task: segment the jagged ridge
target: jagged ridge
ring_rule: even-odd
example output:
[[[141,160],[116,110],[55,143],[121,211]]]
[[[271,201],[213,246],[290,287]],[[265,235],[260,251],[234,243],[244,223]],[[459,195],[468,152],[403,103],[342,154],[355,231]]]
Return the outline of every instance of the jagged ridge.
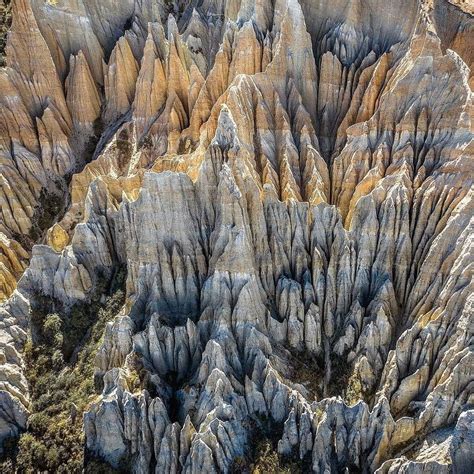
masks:
[[[107,328],[96,362],[96,375],[105,382],[100,401],[91,406],[84,423],[88,451],[117,467],[122,459],[133,459],[136,472],[228,471],[235,460],[250,451],[251,423],[263,416],[279,431],[278,453],[310,460],[314,471],[353,469],[385,472],[401,470],[465,468],[470,460],[461,433],[470,432],[472,393],[472,142],[469,38],[473,22],[471,15],[440,0],[431,4],[400,1],[389,7],[378,2],[307,2],[301,1],[164,3],[87,1],[52,5],[36,0],[15,0],[6,67],[0,71],[2,98],[2,293],[12,297],[3,305],[3,438],[25,428],[28,405],[28,385],[21,372],[21,347],[26,335],[29,308],[39,293],[60,301],[66,308],[88,300],[119,266],[127,265],[127,300],[119,316]],[[419,440],[457,422],[442,455],[435,457],[414,450],[409,460],[400,456]],[[49,206],[44,197],[67,196],[66,205],[53,222],[37,223],[38,211]],[[318,379],[312,385],[299,378],[296,361],[303,358]],[[134,393],[130,380],[135,357],[143,367],[140,393]],[[352,407],[329,395],[343,395]],[[31,241],[49,245],[35,245],[28,265]],[[17,291],[13,288],[26,267]]]

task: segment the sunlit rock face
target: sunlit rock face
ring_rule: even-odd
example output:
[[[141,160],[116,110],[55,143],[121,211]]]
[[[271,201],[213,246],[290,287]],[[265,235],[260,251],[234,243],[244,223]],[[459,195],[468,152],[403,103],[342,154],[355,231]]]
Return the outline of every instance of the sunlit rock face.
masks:
[[[472,467],[474,382],[473,325],[473,151],[472,107],[474,22],[470,6],[462,2],[398,0],[206,0],[202,1],[134,0],[14,0],[4,68],[0,69],[0,339],[0,440],[15,435],[27,426],[29,395],[21,353],[37,295],[49,296],[67,308],[90,299],[118,268],[127,268],[126,304],[107,328],[94,365],[104,389],[84,415],[86,450],[116,467],[126,458],[135,472],[230,472],[237,458],[248,460],[255,423],[263,420],[276,433],[278,454],[299,460],[315,472],[469,472]],[[131,373],[138,360],[146,384],[132,388]]]

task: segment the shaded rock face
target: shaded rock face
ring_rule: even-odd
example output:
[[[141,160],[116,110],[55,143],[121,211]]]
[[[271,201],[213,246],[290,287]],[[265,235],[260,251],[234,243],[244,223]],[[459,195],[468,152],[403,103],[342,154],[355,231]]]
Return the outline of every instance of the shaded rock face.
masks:
[[[29,397],[21,353],[37,295],[49,296],[67,308],[88,301],[119,267],[127,267],[126,303],[115,319],[108,323],[94,366],[104,390],[83,416],[87,452],[118,468],[125,460],[134,472],[229,472],[238,458],[248,461],[255,424],[264,420],[276,436],[279,455],[303,460],[316,472],[339,472],[345,469],[367,472],[468,472],[472,463],[474,362],[473,343],[472,223],[473,209],[472,74],[473,18],[469,10],[441,0],[430,2],[247,0],[169,2],[96,0],[13,0],[13,22],[7,44],[7,67],[0,69],[0,299],[0,440],[16,435],[27,427]]]

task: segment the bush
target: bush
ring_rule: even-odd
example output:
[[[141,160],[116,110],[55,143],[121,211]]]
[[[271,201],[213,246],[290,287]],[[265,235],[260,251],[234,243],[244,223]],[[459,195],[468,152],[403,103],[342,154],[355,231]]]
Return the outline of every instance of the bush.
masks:
[[[57,348],[61,348],[63,344],[63,336],[61,332],[62,328],[62,319],[56,312],[47,316],[43,325],[43,336],[45,340],[45,343],[49,344],[53,347]]]
[[[252,472],[256,474],[259,473],[272,473],[283,472],[280,465],[280,461],[278,453],[276,452],[271,443],[269,439],[263,438],[257,443],[256,450],[256,461],[253,467]]]
[[[30,432],[37,433],[42,433],[48,431],[48,424],[50,421],[49,417],[44,413],[40,412],[38,413],[34,413],[29,417],[28,422],[28,428]]]
[[[58,370],[62,369],[61,368],[64,364],[64,360],[62,352],[60,350],[56,350],[53,354],[51,360],[53,369]]]

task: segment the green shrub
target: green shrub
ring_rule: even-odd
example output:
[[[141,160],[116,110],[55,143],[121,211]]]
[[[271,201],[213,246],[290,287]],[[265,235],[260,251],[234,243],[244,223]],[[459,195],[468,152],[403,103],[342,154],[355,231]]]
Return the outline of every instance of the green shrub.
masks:
[[[51,360],[53,369],[58,370],[64,365],[64,359],[63,354],[60,350],[56,350],[52,355]]]
[[[63,336],[61,332],[62,328],[62,319],[56,312],[47,316],[43,325],[43,336],[46,343],[56,348],[61,348],[63,344]]]

